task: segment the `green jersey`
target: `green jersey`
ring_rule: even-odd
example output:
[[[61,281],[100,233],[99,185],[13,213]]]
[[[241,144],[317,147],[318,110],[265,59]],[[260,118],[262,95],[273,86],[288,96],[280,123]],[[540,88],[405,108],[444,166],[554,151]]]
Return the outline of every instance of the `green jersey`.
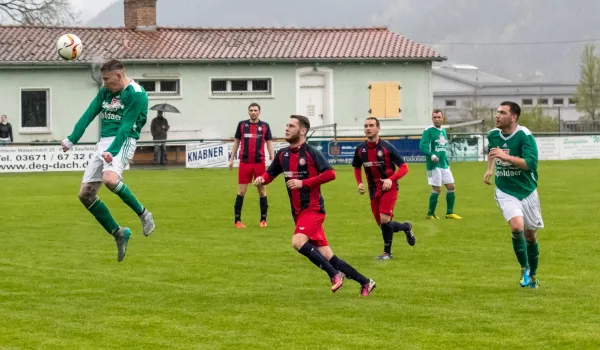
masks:
[[[511,163],[502,161],[498,159],[495,160],[495,183],[497,188],[503,192],[522,200],[530,195],[537,187],[538,176],[537,172],[538,158],[538,149],[535,139],[530,130],[525,127],[518,125],[514,132],[509,135],[503,135],[500,129],[496,128],[488,132],[488,152],[493,148],[499,148],[511,156],[522,158],[524,159],[529,170],[524,170],[513,165]]]
[[[104,87],[101,88],[84,113],[76,124],[72,133],[67,139],[75,145],[83,135],[89,124],[99,115],[101,123],[101,138],[114,137],[114,140],[106,151],[115,156],[117,155],[128,138],[139,139],[141,130],[146,123],[148,110],[148,97],[144,89],[140,85],[133,81],[122,90],[114,93]]]
[[[441,168],[445,169],[449,168],[449,162],[447,156],[448,137],[444,128],[436,128],[435,126],[431,126],[422,133],[420,144],[420,150],[426,157],[426,169],[431,170],[435,168]],[[432,154],[438,158],[438,162],[434,163],[431,158]]]

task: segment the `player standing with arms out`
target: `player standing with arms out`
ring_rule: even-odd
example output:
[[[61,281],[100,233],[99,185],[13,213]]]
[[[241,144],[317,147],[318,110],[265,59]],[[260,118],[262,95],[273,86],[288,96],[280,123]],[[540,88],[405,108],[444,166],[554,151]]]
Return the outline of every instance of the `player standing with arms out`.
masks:
[[[536,233],[537,229],[544,227],[537,189],[538,175],[537,171],[538,159],[538,149],[535,139],[530,130],[518,124],[521,110],[518,104],[510,101],[506,101],[501,103],[497,110],[496,121],[496,128],[491,130],[487,135],[489,152],[488,167],[483,179],[486,184],[491,185],[489,179],[494,173],[495,164],[495,199],[505,219],[509,223],[512,233],[512,244],[518,261],[521,266],[520,286],[525,287],[538,288],[539,284],[536,276],[539,258],[539,251]]]
[[[366,191],[362,181],[361,168],[363,166],[367,179],[372,213],[378,225],[381,229],[384,243],[384,253],[376,258],[380,260],[388,260],[392,258],[391,252],[394,233],[404,231],[408,244],[414,247],[416,240],[412,228],[412,224],[408,221],[401,223],[392,220],[394,207],[398,196],[398,181],[408,172],[409,168],[393,145],[379,137],[380,123],[377,118],[370,117],[365,120],[364,130],[367,140],[356,148],[352,164],[359,193],[363,195]],[[398,166],[397,171],[394,166]]]
[[[463,218],[454,213],[455,193],[455,187],[453,175],[451,171],[447,157],[448,138],[445,130],[442,126],[442,122],[444,118],[441,110],[435,109],[432,114],[432,119],[433,125],[426,129],[422,134],[420,144],[420,150],[426,157],[426,165],[428,184],[432,187],[432,191],[429,201],[429,207],[426,219],[438,219],[435,212],[442,184],[446,187],[447,191],[446,196],[447,209],[445,218],[450,219],[454,219],[458,220]]]
[[[231,158],[229,162],[229,169],[233,170],[234,156],[237,152],[241,144],[239,161],[238,178],[238,191],[234,207],[234,223],[236,228],[245,228],[245,226],[241,221],[241,216],[244,198],[246,193],[248,184],[252,183],[255,178],[263,174],[266,168],[265,161],[265,154],[264,149],[266,144],[270,159],[274,160],[274,155],[271,130],[269,124],[259,119],[261,108],[257,103],[251,103],[248,109],[249,119],[241,121],[237,124]],[[266,186],[258,186],[261,216],[260,221],[260,227],[267,227],[267,222],[268,202],[267,197]]]
[[[292,242],[293,247],[300,253],[305,256],[314,264],[326,272],[330,276],[333,292],[337,291],[343,284],[343,279],[347,277],[358,282],[361,286],[361,296],[368,296],[376,285],[374,281],[364,276],[347,263],[336,256],[330,248],[323,228],[323,224],[326,216],[323,198],[320,191],[320,186],[335,179],[336,175],[334,170],[321,152],[315,149],[306,143],[306,135],[310,128],[310,122],[306,116],[292,115],[286,127],[285,140],[291,145],[280,150],[269,167],[265,174],[256,178],[254,185],[259,186],[270,183],[280,174],[284,174],[295,226]]]
[[[114,237],[118,251],[117,261],[122,261],[125,256],[128,242],[131,233],[129,228],[120,227],[114,219],[105,204],[98,198],[97,193],[102,184],[122,199],[141,219],[143,228],[143,233],[146,237],[151,234],[155,227],[153,216],[137,199],[131,191],[122,181],[123,172],[135,154],[136,142],[139,138],[141,129],[146,124],[148,108],[148,97],[144,89],[138,84],[127,77],[123,64],[116,60],[109,60],[102,65],[100,71],[104,85],[99,91],[75,126],[73,131],[61,144],[64,152],[68,151],[80,140],[89,124],[99,115],[101,123],[101,137],[96,146],[96,153],[84,173],[79,195],[80,200],[106,231]]]

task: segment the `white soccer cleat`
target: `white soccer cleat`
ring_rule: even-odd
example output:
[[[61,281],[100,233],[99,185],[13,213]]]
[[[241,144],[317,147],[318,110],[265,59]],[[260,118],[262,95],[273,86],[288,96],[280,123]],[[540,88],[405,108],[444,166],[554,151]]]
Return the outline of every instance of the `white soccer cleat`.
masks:
[[[148,236],[154,231],[155,227],[154,219],[152,213],[147,210],[145,210],[143,214],[140,216],[141,222],[142,220],[143,232],[144,236]]]

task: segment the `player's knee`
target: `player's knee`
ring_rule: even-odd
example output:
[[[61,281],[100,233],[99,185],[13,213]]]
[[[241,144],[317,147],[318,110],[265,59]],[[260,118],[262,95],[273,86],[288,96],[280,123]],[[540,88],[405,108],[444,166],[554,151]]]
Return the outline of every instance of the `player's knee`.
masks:
[[[102,181],[105,186],[111,190],[113,190],[118,184],[120,180],[118,175],[116,173],[109,171],[105,171],[103,174],[103,179]]]
[[[509,223],[510,227],[512,232],[517,232],[524,231],[524,225],[523,220],[519,220],[518,218],[513,218]]]
[[[267,192],[266,190],[266,186],[262,185],[258,187],[258,191],[260,196],[263,197],[264,197],[268,194],[265,193]]]
[[[455,185],[453,184],[447,184],[446,187],[448,191],[454,191],[455,189]]]
[[[391,217],[389,215],[385,214],[380,214],[380,224],[386,224],[390,222],[391,221]]]
[[[95,192],[90,190],[84,189],[83,189],[79,191],[78,197],[80,201],[86,208],[90,207],[93,203],[96,197]]]
[[[438,194],[440,194],[441,190],[441,187],[439,186],[432,186],[432,191]]]
[[[525,230],[525,237],[526,241],[530,242],[534,242],[537,241],[537,237],[536,230]]]

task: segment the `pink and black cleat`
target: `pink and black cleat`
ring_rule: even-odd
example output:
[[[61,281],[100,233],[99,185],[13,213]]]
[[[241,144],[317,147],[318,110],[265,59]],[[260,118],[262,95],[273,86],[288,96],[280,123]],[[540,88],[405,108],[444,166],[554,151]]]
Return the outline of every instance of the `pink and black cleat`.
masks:
[[[343,284],[343,280],[345,276],[343,273],[339,272],[336,275],[331,278],[331,280],[332,288],[331,286],[332,292],[336,292],[339,288],[341,288]]]

